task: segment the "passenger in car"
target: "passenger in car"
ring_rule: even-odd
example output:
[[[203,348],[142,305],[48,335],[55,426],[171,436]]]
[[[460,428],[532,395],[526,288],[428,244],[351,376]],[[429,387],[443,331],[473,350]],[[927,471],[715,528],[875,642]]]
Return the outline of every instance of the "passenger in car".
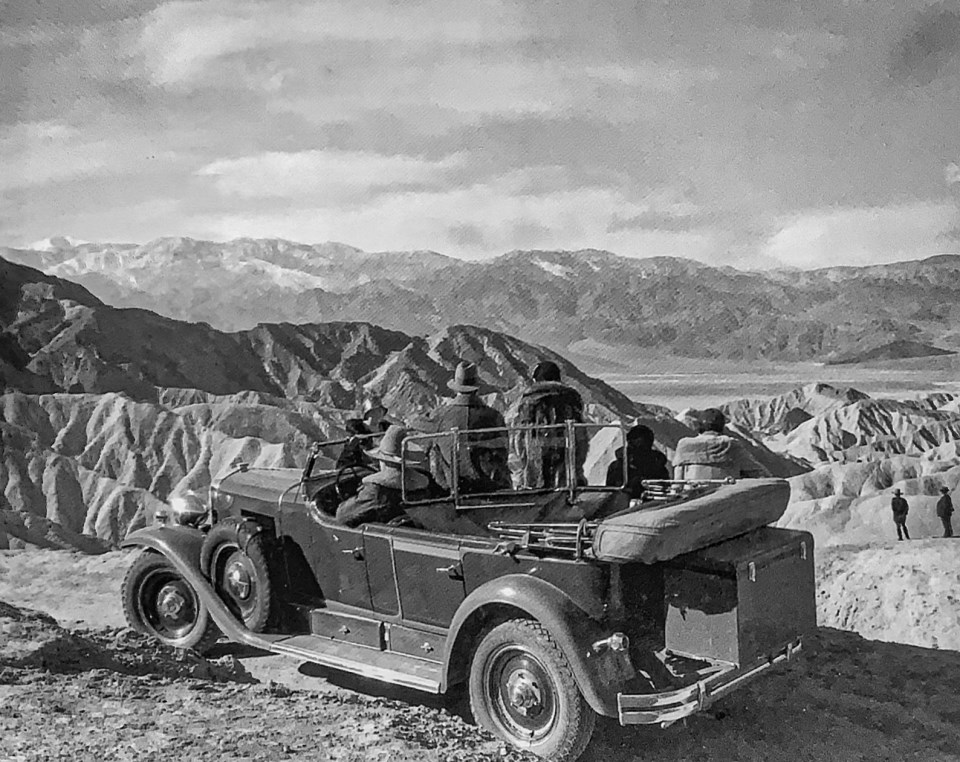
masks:
[[[411,467],[402,470],[403,458],[402,443],[407,434],[406,429],[398,425],[391,425],[384,435],[378,448],[367,454],[379,461],[379,471],[362,479],[359,492],[342,503],[337,510],[336,519],[347,526],[354,527],[367,522],[386,523],[405,514],[403,506],[403,496],[404,478],[408,495],[415,497],[426,492],[429,486],[428,478]],[[406,460],[407,465],[412,465],[411,460]]]
[[[366,452],[364,445],[370,446],[371,440],[369,436],[372,432],[360,418],[352,418],[345,421],[344,427],[350,438],[344,445],[336,462],[336,468],[340,469],[352,467],[360,467],[371,466],[375,463]]]
[[[655,439],[653,431],[647,425],[639,424],[632,427],[626,434],[626,447],[615,450],[615,459],[608,467],[605,485],[611,487],[624,484],[624,460],[626,459],[627,481],[623,489],[633,498],[640,498],[643,492],[642,480],[668,480],[673,476],[665,454],[653,447]]]
[[[523,392],[518,406],[515,425],[520,426],[546,427],[561,425],[570,420],[579,423],[584,423],[583,402],[578,391],[562,382],[559,366],[551,361],[543,361],[534,368],[532,375],[533,384]],[[519,433],[515,439],[515,450],[521,467],[520,484],[521,488],[558,488],[567,486],[565,433],[561,429],[533,428]],[[575,459],[575,479],[578,484],[584,484],[583,467],[588,448],[586,431],[581,429],[577,431]]]
[[[364,406],[363,416],[363,422],[373,431],[385,432],[394,422],[389,416],[389,412],[379,397],[371,397]]]
[[[455,398],[439,408],[426,425],[430,432],[443,432],[456,428],[464,433],[460,440],[458,469],[459,473],[458,483],[459,493],[480,493],[508,489],[512,487],[508,466],[508,442],[503,416],[484,402],[479,395],[481,381],[476,364],[461,361],[455,369],[454,378],[448,382],[448,387],[457,393]],[[453,446],[452,437],[440,437],[432,448],[430,456],[431,472],[437,483],[449,490],[452,470]],[[503,431],[476,431],[480,429],[503,429]]]
[[[678,442],[673,461],[675,479],[707,480],[729,478],[762,478],[770,475],[768,470],[746,449],[741,441],[725,433],[726,418],[720,409],[710,408],[702,411],[691,411],[693,421],[698,431],[697,436],[683,438]]]

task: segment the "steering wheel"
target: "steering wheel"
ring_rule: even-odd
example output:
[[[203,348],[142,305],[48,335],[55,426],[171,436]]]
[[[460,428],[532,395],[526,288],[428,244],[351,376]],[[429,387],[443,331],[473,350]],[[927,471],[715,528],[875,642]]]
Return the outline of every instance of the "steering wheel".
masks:
[[[362,464],[355,464],[340,468],[337,472],[334,483],[334,489],[340,502],[346,500],[349,496],[345,494],[345,489],[343,483],[349,471],[349,478],[357,478],[363,473],[372,473],[376,471],[373,467]]]

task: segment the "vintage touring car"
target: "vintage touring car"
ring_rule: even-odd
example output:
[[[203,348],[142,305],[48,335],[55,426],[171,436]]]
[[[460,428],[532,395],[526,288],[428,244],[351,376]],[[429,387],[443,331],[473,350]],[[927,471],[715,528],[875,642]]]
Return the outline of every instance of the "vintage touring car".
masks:
[[[303,470],[238,468],[214,482],[207,501],[189,495],[172,500],[151,525],[129,535],[124,545],[143,547],[122,584],[124,609],[130,625],[174,646],[206,650],[220,637],[369,678],[438,694],[465,687],[475,720],[507,742],[552,760],[576,760],[587,746],[598,714],[618,718],[621,724],[671,724],[698,711],[796,653],[816,625],[812,538],[808,533],[772,528],[786,506],[790,488],[783,480],[763,479],[722,483],[644,482],[643,494],[628,494],[629,464],[623,457],[623,479],[608,487],[608,467],[624,443],[624,427],[568,424],[549,433],[562,456],[561,477],[550,487],[515,480],[488,491],[466,488],[463,478],[482,436],[458,430],[404,438],[401,462],[403,514],[388,522],[348,526],[336,519],[337,508],[358,491],[361,478],[377,467],[357,462],[335,467],[346,439],[315,444]],[[542,428],[488,431],[505,442],[543,434]],[[410,476],[430,482],[430,490],[407,490]]]

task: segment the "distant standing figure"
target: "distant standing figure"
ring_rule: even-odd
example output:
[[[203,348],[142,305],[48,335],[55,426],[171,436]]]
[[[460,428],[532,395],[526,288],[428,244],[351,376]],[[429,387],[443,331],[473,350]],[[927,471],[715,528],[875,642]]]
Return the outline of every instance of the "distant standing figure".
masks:
[[[543,361],[534,368],[532,374],[533,383],[522,393],[514,425],[534,427],[518,432],[515,442],[515,448],[521,467],[521,487],[530,489],[541,488],[555,489],[568,486],[566,468],[566,441],[564,429],[554,428],[570,420],[580,424],[584,422],[582,397],[577,390],[563,383],[559,366],[551,361]],[[584,483],[583,468],[588,446],[584,430],[578,430],[575,446],[575,478],[578,483]]]
[[[741,441],[725,433],[726,418],[720,409],[711,408],[700,411],[689,411],[688,419],[694,424],[698,432],[696,436],[683,438],[678,442],[673,462],[675,479],[710,480],[728,478],[761,478],[769,475],[767,469],[746,449]]]
[[[907,529],[906,522],[909,510],[909,506],[906,500],[902,496],[902,491],[899,489],[894,489],[894,496],[891,501],[891,507],[893,515],[893,519],[897,529],[898,541],[902,541],[905,538],[910,539],[909,533]]]
[[[624,459],[626,459],[627,482],[624,490],[633,498],[639,498],[643,491],[642,480],[670,479],[671,475],[666,456],[661,452],[653,447],[655,439],[653,431],[645,425],[639,424],[630,429],[626,435],[626,448],[618,448],[615,452],[615,459],[608,467],[606,478],[606,487],[623,485],[624,473]]]
[[[936,506],[936,512],[943,525],[944,531],[943,537],[948,538],[953,537],[952,522],[952,515],[954,511],[952,500],[949,493],[949,488],[941,486],[940,491],[942,495],[939,499]]]

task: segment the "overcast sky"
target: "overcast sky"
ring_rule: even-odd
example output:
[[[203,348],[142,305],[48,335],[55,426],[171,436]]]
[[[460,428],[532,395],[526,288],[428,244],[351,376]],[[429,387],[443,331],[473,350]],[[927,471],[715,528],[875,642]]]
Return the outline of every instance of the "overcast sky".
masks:
[[[337,240],[370,250],[427,249],[473,259],[518,248],[604,248],[626,256],[674,255],[741,267],[860,264],[960,252],[960,3],[907,0],[657,0],[366,2],[207,0],[147,3],[130,0],[0,0],[0,244],[21,245],[55,234],[95,241],[143,241],[172,234],[198,238],[279,237],[310,243]]]

